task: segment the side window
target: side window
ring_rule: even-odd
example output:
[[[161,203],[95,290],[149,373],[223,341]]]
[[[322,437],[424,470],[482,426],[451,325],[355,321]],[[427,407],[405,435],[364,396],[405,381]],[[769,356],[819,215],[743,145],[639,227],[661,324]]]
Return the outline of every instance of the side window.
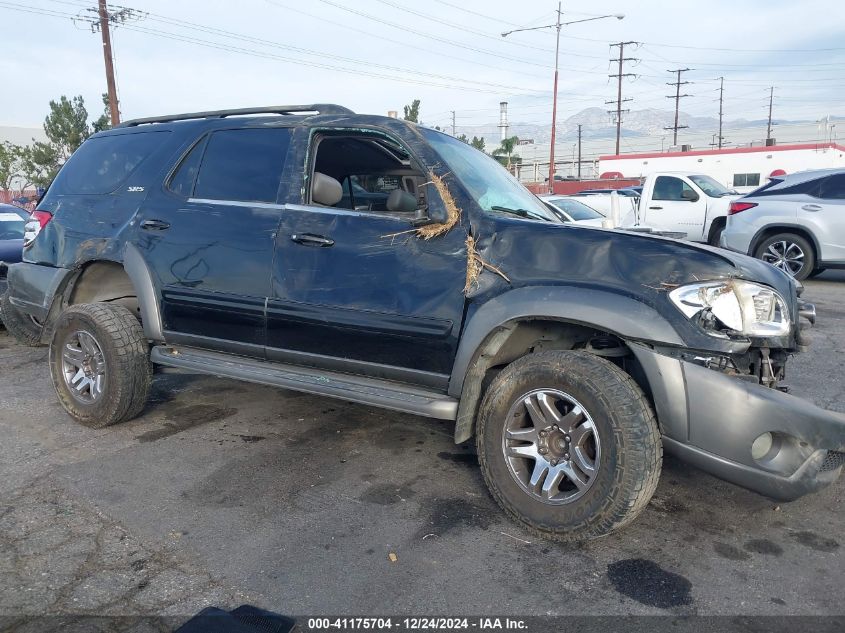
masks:
[[[258,129],[244,128],[245,129],[223,130],[212,133],[206,145],[194,188],[193,197],[203,199],[271,203],[276,201],[284,161],[289,147],[291,133],[289,128]]]
[[[114,134],[88,139],[76,151],[61,170],[53,185],[56,192],[72,194],[104,194],[112,192],[128,179],[141,163],[153,153],[167,138],[167,132],[144,132]]]
[[[821,181],[820,192],[819,197],[823,199],[845,200],[845,174],[837,174],[828,177]]]
[[[193,194],[194,185],[207,139],[204,138],[195,144],[179,165],[168,183],[168,188],[175,194],[186,197],[191,197]]]
[[[733,179],[733,186],[739,186],[743,187],[748,186],[759,186],[760,182],[760,173],[743,173],[741,174],[734,174]]]
[[[668,176],[659,176],[655,183],[652,200],[673,201],[684,201],[683,192],[687,190],[694,193],[694,191],[689,185],[679,178]]]

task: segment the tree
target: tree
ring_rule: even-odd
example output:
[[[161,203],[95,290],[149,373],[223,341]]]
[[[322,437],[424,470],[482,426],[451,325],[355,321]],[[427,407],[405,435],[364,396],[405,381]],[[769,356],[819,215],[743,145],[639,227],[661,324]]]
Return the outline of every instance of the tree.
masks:
[[[70,155],[93,133],[88,123],[88,113],[81,95],[69,99],[63,94],[58,101],[49,101],[50,112],[45,119],[43,128],[48,139],[47,143],[33,140],[33,144],[21,150],[22,175],[28,184],[44,187],[48,186]],[[95,132],[98,126],[110,124],[102,115],[95,123]],[[103,104],[107,104],[106,97]]]
[[[93,132],[99,132],[110,129],[112,126],[109,100],[107,92],[102,94],[102,99],[104,110],[100,117],[92,123]]]
[[[483,137],[479,137],[473,136],[473,138],[470,142],[470,145],[476,149],[481,150],[479,151],[486,152],[485,145],[485,140]]]
[[[462,134],[456,137],[456,138],[461,141],[467,144],[469,144],[469,140],[467,136],[464,134]]]
[[[22,158],[22,148],[5,140],[0,146],[0,191],[11,191],[13,183],[21,178],[21,174],[23,169]]]
[[[415,98],[410,105],[404,105],[404,120],[416,123],[420,122],[419,121],[420,100]]]
[[[519,141],[518,137],[514,136],[502,140],[499,148],[493,150],[492,154],[509,169],[514,164],[520,164],[522,160],[518,155],[514,155],[513,152]],[[502,157],[506,157],[506,162],[502,162]]]

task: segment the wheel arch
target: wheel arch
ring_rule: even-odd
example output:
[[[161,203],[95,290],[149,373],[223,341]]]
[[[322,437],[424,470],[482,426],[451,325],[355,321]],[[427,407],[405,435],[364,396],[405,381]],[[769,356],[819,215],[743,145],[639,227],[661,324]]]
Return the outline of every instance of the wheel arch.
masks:
[[[684,345],[672,325],[652,308],[634,299],[606,291],[569,287],[516,289],[483,304],[470,318],[464,328],[449,385],[449,394],[460,399],[455,429],[455,443],[461,443],[472,437],[478,408],[489,371],[539,349],[570,349],[592,336],[605,335],[616,337],[624,344],[629,340],[657,342],[669,345]],[[648,393],[647,378],[642,371],[631,374]]]
[[[814,234],[805,227],[795,224],[778,223],[766,225],[759,229],[755,234],[750,243],[749,250],[749,255],[753,256],[757,249],[763,241],[772,235],[783,232],[789,232],[794,233],[808,240],[814,251],[814,258],[818,263],[821,254],[820,245]]]

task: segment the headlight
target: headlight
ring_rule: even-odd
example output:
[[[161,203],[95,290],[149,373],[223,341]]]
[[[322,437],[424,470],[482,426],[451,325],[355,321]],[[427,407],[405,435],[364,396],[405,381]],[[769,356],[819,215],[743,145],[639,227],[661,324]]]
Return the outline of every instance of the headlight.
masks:
[[[670,299],[688,318],[697,319],[705,330],[714,335],[723,335],[727,331],[754,337],[773,337],[787,335],[790,331],[790,320],[785,300],[771,288],[750,282],[736,279],[729,279],[690,284],[679,287],[669,293]]]

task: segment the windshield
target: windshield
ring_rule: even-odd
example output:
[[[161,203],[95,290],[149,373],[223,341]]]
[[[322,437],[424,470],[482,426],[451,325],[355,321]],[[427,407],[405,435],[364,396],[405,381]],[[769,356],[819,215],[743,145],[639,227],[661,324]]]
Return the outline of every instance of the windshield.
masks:
[[[546,199],[546,201],[564,212],[574,220],[582,220],[601,219],[605,217],[600,213],[588,206],[576,200],[564,198],[558,198],[554,199]]]
[[[9,212],[0,212],[0,240],[14,240],[23,239],[25,223],[17,213]]]
[[[449,169],[465,187],[482,209],[488,212],[498,213],[551,222],[560,223],[551,210],[545,207],[538,198],[519,183],[505,168],[490,157],[467,144],[450,136],[428,129],[422,129],[424,136],[445,161]]]
[[[689,177],[697,186],[703,190],[705,194],[711,197],[720,197],[730,193],[730,191],[716,180],[709,176],[703,175],[691,175]]]

